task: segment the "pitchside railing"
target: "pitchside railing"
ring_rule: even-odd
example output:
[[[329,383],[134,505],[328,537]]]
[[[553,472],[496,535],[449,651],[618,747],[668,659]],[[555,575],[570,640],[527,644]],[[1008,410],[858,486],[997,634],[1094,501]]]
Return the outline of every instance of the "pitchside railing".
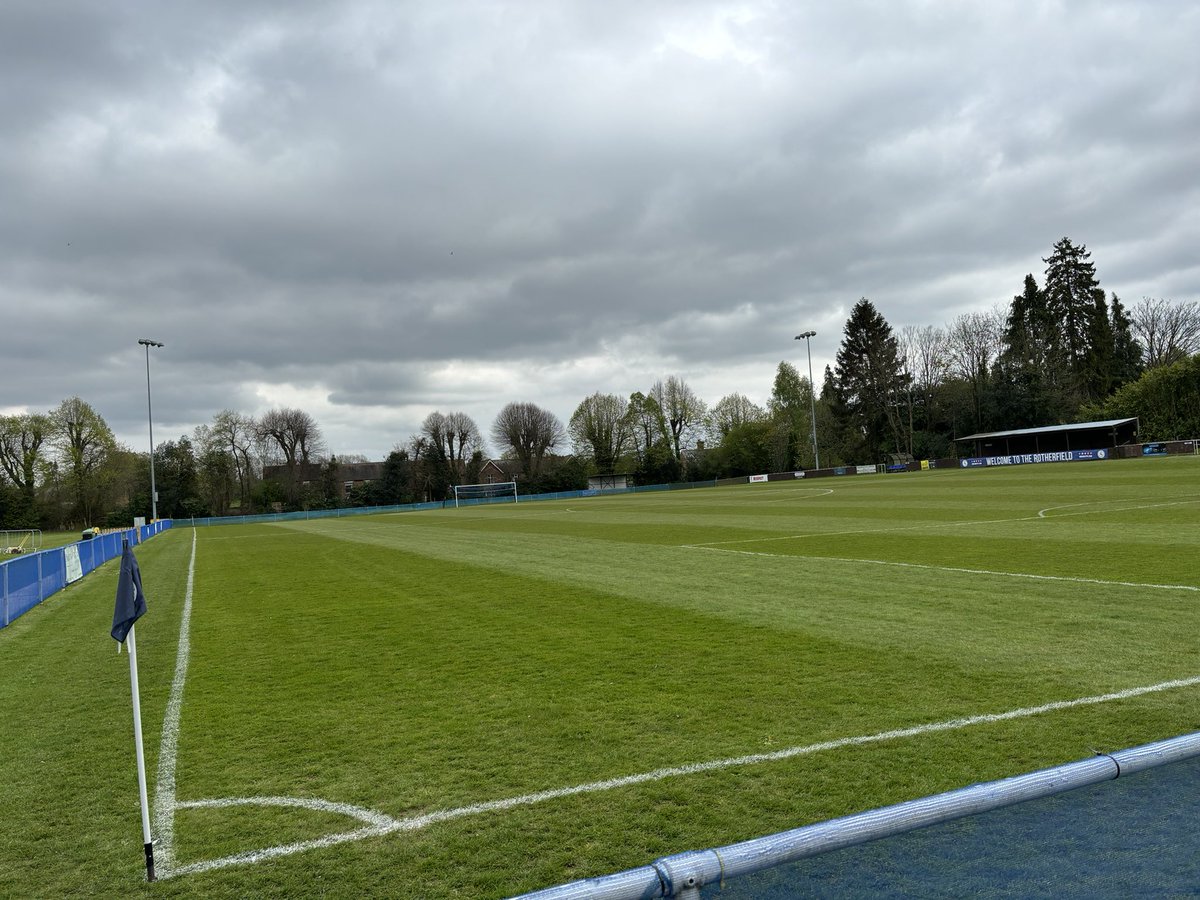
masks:
[[[171,520],[161,520],[151,524],[95,536],[75,543],[14,557],[0,563],[0,627],[4,627],[67,585],[77,580],[107,561],[121,555],[123,540],[138,543],[170,527]]]
[[[676,854],[635,869],[557,886],[521,896],[526,900],[648,900],[652,898],[679,898],[700,900],[701,889],[811,857],[1045,797],[1052,796],[1173,763],[1200,757],[1199,732],[993,782],[972,786],[718,848]]]
[[[295,511],[291,512],[257,514],[241,516],[211,517],[176,520],[181,524],[192,526],[255,524],[343,517],[453,508],[456,500],[449,500],[395,505]],[[716,487],[718,482],[712,480],[697,482],[685,482],[640,486],[606,490],[595,490],[591,489],[519,495],[519,502],[573,499],[585,497]],[[510,495],[491,498],[477,498],[470,501],[470,505],[514,502]],[[745,484],[746,477],[736,480]]]

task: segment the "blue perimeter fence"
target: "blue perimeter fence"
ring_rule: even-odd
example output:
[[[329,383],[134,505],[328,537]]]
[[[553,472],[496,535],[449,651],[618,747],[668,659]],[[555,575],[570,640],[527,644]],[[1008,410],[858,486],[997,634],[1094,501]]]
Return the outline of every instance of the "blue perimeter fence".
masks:
[[[173,526],[171,520],[161,520],[151,524],[103,534],[70,544],[15,557],[0,563],[0,595],[2,599],[2,615],[0,627],[6,627],[14,620],[69,584],[79,579],[107,561],[121,555],[123,539],[136,544]]]
[[[276,522],[332,518],[454,508],[456,501],[452,498],[448,500],[386,506],[354,507],[331,509],[320,509],[238,516],[196,518],[178,521],[195,527],[206,526],[272,523]],[[715,487],[719,484],[746,483],[747,477],[719,481],[683,482],[600,490],[583,490],[519,495],[516,502],[520,504],[539,501],[572,499],[588,497]],[[458,499],[458,507],[515,502],[511,497]]]
[[[969,468],[1027,463],[1060,462],[1109,459],[1115,454],[1102,449],[1070,452],[969,459],[953,458],[919,461],[893,466],[878,464],[832,467],[814,470],[767,473],[693,482],[677,482],[615,488],[578,490],[533,494],[519,494],[515,501],[507,496],[502,497],[458,498],[458,507],[488,504],[573,499],[600,496],[682,490],[767,482],[809,480],[816,478],[871,475],[899,472],[919,472],[924,470]],[[320,509],[236,516],[193,518],[185,521],[193,527],[219,525],[255,524],[431,510],[456,507],[453,498],[442,501],[381,506]]]
[[[723,897],[728,882],[754,876],[824,854],[983,814],[1200,758],[1200,733],[1194,733],[993,782],[985,783],[721,847],[672,855],[636,869],[578,881],[522,895],[525,900],[650,900],[654,898],[682,898],[688,900]],[[891,891],[886,883],[816,884],[833,890],[814,890],[814,882],[797,869],[783,873],[783,887],[773,890],[751,883],[747,892],[734,889],[728,897],[781,898],[821,896],[967,896],[974,892],[953,889],[950,872],[934,872],[912,892]],[[1191,896],[1195,890],[1194,869],[1184,861],[1182,881],[1167,879],[1167,888],[1151,874],[1149,881],[1137,881],[1142,890],[1113,890],[1110,895],[1133,896],[1162,895]],[[1080,877],[1061,865],[1050,881],[1042,881],[1046,896],[1077,895],[1064,889]],[[987,886],[997,896],[1013,896],[1002,888],[1004,879],[1012,875],[1014,859],[1000,858]],[[1187,838],[1193,831],[1190,817],[1176,823],[1186,856]],[[1084,844],[1091,838],[1084,830],[1071,833],[1072,843]],[[1170,847],[1145,848],[1147,855],[1170,856]],[[901,866],[921,866],[911,856]],[[1082,896],[1095,896],[1096,883],[1091,881],[1091,891]],[[1121,873],[1107,872],[1109,880]]]

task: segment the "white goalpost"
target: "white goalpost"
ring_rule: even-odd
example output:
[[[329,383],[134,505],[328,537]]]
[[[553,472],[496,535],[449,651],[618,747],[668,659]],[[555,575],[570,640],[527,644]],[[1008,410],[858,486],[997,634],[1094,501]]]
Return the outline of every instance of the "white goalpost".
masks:
[[[453,487],[456,509],[463,503],[477,503],[506,502],[510,496],[513,503],[519,502],[516,481],[486,484],[457,485]]]
[[[0,531],[0,554],[19,554],[39,550],[42,546],[42,533],[40,529],[9,529]]]

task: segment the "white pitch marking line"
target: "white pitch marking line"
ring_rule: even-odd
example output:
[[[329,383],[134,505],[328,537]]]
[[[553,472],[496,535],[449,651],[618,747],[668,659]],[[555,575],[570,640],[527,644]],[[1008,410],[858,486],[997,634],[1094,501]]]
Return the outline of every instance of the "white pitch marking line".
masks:
[[[731,544],[770,542],[862,534],[887,533],[932,528],[961,527],[1022,521],[1037,517],[1022,517],[1014,519],[1006,519],[984,520],[964,522],[926,523],[910,526],[870,528],[828,532],[813,532],[800,534],[706,542],[684,545],[680,547],[692,548],[713,547]]]
[[[1120,512],[1189,504],[1198,502],[1196,498],[1142,505],[1116,508],[1109,507],[1072,513],[1065,513],[1060,516],[1046,516],[1045,513],[1055,510],[1090,505],[1121,503],[1138,502],[1148,498],[1132,498],[1125,500],[1091,501],[1061,506],[1050,507],[1039,511],[1037,515],[1041,518],[1055,518],[1111,512]]]
[[[1042,516],[1041,511],[1036,515],[991,520],[959,521],[932,523],[925,523],[909,526],[869,528],[831,532],[813,532],[789,535],[706,542],[678,546],[688,548],[699,548],[723,546],[730,544],[759,543],[862,534],[874,534],[926,529],[968,527],[981,525],[1002,524],[1045,519],[1056,519],[1071,516],[1093,515],[1101,513],[1157,508],[1200,502],[1200,499],[1186,499],[1118,509],[1098,509],[1062,514],[1058,516]],[[1053,507],[1047,509],[1064,508]]]
[[[169,875],[174,863],[173,835],[176,794],[176,772],[180,715],[190,653],[190,621],[194,585],[197,533],[193,527],[193,540],[181,620],[176,665],[164,718],[158,762],[154,804],[154,831],[159,848],[159,870]]]
[[[814,499],[817,497],[830,495],[835,492],[831,489],[808,488],[804,489],[793,489],[786,491],[774,491],[770,493],[804,494],[798,497],[791,496],[770,500],[761,501],[765,503],[775,503],[786,502],[799,499]]]
[[[1111,586],[1195,592],[1200,592],[1200,587],[1190,585],[1131,582],[1070,576],[1059,576],[1008,572],[892,561],[886,560],[791,554],[780,554],[757,551],[736,550],[704,545],[681,545],[678,549],[689,549],[786,560],[825,561],[886,566],[967,574],[1038,580],[1057,581]]]
[[[392,833],[417,831],[441,822],[488,812],[501,811],[576,795],[600,792],[664,779],[784,760],[825,751],[858,746],[1034,716],[1044,713],[1127,699],[1154,693],[1200,685],[1200,675],[1105,694],[1060,701],[996,713],[974,715],[872,734],[842,738],[765,753],[753,754],[659,769],[643,773],[538,792],[439,811],[399,820],[366,809],[323,801],[280,797],[232,798],[179,803],[180,808],[228,807],[242,805],[278,805],[303,807],[346,814],[367,823],[367,827],[325,836],[317,839],[272,847],[189,864],[170,871],[165,877],[191,874],[243,864],[251,864],[305,851]]]

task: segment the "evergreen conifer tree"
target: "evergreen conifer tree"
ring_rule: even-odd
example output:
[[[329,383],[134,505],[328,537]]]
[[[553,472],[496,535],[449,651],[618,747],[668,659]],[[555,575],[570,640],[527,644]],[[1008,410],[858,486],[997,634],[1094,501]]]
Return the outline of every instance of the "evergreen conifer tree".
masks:
[[[1138,379],[1143,369],[1143,348],[1134,336],[1132,322],[1118,296],[1114,292],[1109,303],[1111,328],[1113,340],[1112,389],[1115,390]]]
[[[1067,236],[1055,243],[1051,256],[1043,259],[1047,265],[1045,276],[1046,307],[1051,321],[1057,323],[1059,339],[1050,363],[1063,366],[1075,381],[1075,400],[1102,399],[1112,389],[1113,334],[1104,292],[1099,286],[1091,256],[1084,245],[1075,246]]]
[[[854,307],[845,327],[843,340],[837,354],[834,378],[839,406],[844,408],[849,420],[862,435],[869,461],[881,461],[887,452],[896,451],[902,444],[899,409],[906,380],[896,338],[891,327],[868,299],[862,298]]]

